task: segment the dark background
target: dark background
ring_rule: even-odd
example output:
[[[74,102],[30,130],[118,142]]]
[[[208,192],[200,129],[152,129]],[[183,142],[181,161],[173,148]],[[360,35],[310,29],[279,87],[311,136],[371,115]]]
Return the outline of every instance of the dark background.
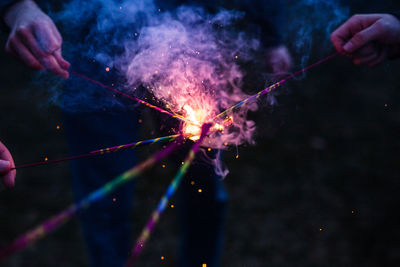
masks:
[[[224,181],[230,194],[229,212],[226,227],[226,243],[223,256],[223,266],[400,266],[400,225],[398,217],[400,198],[400,155],[400,61],[389,61],[374,68],[356,67],[347,59],[340,57],[308,72],[303,79],[291,82],[281,90],[277,106],[263,108],[253,115],[259,127],[256,146],[239,147],[240,159],[235,159],[235,149],[225,154],[230,173]],[[68,153],[58,108],[48,105],[48,95],[37,85],[31,85],[35,76],[26,68],[6,55],[2,48],[0,70],[0,138],[12,152],[17,165],[19,164],[63,157]],[[68,164],[64,163],[56,166],[18,170],[16,188],[0,192],[0,246],[4,246],[22,233],[63,209],[73,201],[70,184]],[[86,266],[85,250],[78,222],[74,220],[8,260],[5,266]],[[165,161],[166,169],[158,166],[137,180],[137,193],[134,210],[134,237],[136,237],[178,167]],[[176,210],[168,208],[140,258],[140,266],[176,266],[177,228]],[[400,4],[394,4],[389,1],[352,1],[350,14],[400,9]],[[321,47],[320,42],[314,42],[309,64],[333,52],[331,45]],[[156,124],[151,111],[143,114],[142,138],[148,138],[151,127]],[[143,148],[139,150],[143,158],[155,149]],[[299,62],[300,55],[294,53],[295,62]],[[289,48],[293,45],[288,37]],[[1,44],[5,43],[4,34]]]

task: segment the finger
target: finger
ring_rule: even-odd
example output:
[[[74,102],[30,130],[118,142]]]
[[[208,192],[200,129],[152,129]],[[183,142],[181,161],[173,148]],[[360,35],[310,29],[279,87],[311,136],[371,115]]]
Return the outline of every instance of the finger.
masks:
[[[343,48],[343,47],[353,35],[353,33],[362,30],[361,25],[360,23],[357,23],[357,16],[353,16],[335,30],[331,35],[331,40],[337,51],[345,55],[346,55],[346,51]]]
[[[10,171],[10,162],[6,160],[1,160],[0,158],[0,175],[3,175]]]
[[[37,59],[43,58],[46,54],[39,46],[38,42],[35,37],[31,31],[32,30],[25,29],[21,29],[16,32],[16,33],[21,41],[32,53]]]
[[[337,51],[343,55],[346,55],[346,53],[343,48],[343,47],[346,42],[350,37],[351,36],[346,24],[344,24],[341,26],[331,34],[330,38],[332,43]]]
[[[59,64],[57,59],[54,59],[54,56],[48,54],[42,50],[33,34],[29,31],[21,31],[20,30],[19,35],[24,42],[24,43],[29,49],[32,52],[45,68],[58,75],[66,79],[68,78],[68,73],[66,73],[63,69],[62,65]],[[70,63],[66,62],[64,59],[65,62],[61,62],[65,66]]]
[[[354,58],[360,58],[369,56],[375,54],[379,54],[380,50],[378,46],[376,46],[373,42],[362,47],[350,55],[354,56]]]
[[[43,70],[44,68],[42,64],[33,56],[30,50],[26,48],[24,44],[17,38],[14,38],[8,42],[6,48],[6,50],[13,54],[25,64],[33,69],[38,70]]]
[[[387,49],[383,49],[383,50],[377,59],[374,60],[368,63],[368,66],[373,67],[387,59],[388,55],[388,53]]]
[[[331,40],[333,44],[337,51],[344,55],[347,55],[347,51],[343,48],[346,43],[356,34],[376,22],[380,17],[378,14],[369,14],[367,15],[355,15],[353,16],[335,30],[331,35]]]
[[[379,56],[379,54],[378,53],[374,53],[364,57],[360,57],[356,58],[353,60],[354,64],[359,65],[368,64],[373,61],[377,59]]]
[[[357,33],[343,46],[343,50],[347,53],[352,53],[372,41],[376,40],[379,36],[380,32],[376,24],[374,24]]]
[[[53,54],[57,61],[58,61],[59,65],[65,69],[68,69],[70,67],[70,63],[63,58],[61,51],[61,49],[58,50],[53,53]]]
[[[46,67],[46,69],[55,74],[67,80],[69,73],[61,67],[56,59],[53,55],[48,55],[42,59],[43,62]]]
[[[47,54],[51,54],[55,52],[57,50],[61,48],[61,38],[58,38],[58,36],[54,34],[54,33],[52,29],[52,23],[38,23],[33,25],[35,39],[36,39],[41,49]]]
[[[3,162],[5,161],[8,162],[9,166],[9,170],[12,168],[16,167],[15,166],[13,159],[10,153],[6,147],[0,142],[0,158],[3,163],[1,164],[8,164]],[[15,183],[16,170],[11,170],[11,171],[7,171],[7,173],[2,177],[3,183],[6,187],[13,187]]]
[[[57,39],[60,44],[62,44],[62,37],[54,23],[51,23],[51,28],[53,33]]]

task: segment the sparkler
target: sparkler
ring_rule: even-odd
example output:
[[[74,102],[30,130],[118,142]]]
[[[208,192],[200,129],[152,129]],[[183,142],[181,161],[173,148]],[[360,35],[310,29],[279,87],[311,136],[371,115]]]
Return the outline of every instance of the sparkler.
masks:
[[[214,117],[213,121],[217,120],[225,116],[229,113],[240,108],[242,106],[248,103],[252,102],[256,100],[262,96],[269,93],[270,92],[280,86],[284,83],[300,74],[301,74],[312,68],[317,66],[329,60],[334,58],[340,54],[337,52],[324,58],[298,71],[292,74],[270,86],[249,97],[241,101],[229,108]]]
[[[89,208],[91,204],[105,196],[127,182],[132,180],[149,168],[169,155],[183,142],[183,136],[180,135],[176,141],[143,162],[117,177],[96,190],[78,202],[68,207],[55,216],[47,220],[35,228],[22,235],[9,245],[0,250],[0,263],[8,256],[23,249],[28,246],[57,229],[76,215],[80,211]]]
[[[170,154],[177,148],[184,138],[182,135],[172,135],[164,137],[141,141],[135,143],[112,147],[93,151],[87,154],[81,155],[50,161],[41,162],[23,165],[15,167],[15,169],[25,168],[35,166],[55,163],[63,161],[120,151],[150,143],[155,143],[177,139],[176,142],[168,146],[135,167],[127,171],[93,192],[83,199],[76,203],[71,205],[55,216],[47,220],[35,228],[19,237],[8,246],[0,250],[0,263],[7,257],[16,252],[21,250],[57,229],[72,218],[80,211],[89,208],[91,204],[113,191],[120,186],[133,179],[152,166]],[[227,114],[249,103],[270,92],[292,78],[337,56],[337,52],[315,63],[292,74],[278,82],[241,101],[214,117],[213,120],[214,125],[208,124],[203,124],[200,136],[193,146],[186,158],[182,166],[172,181],[156,209],[138,239],[131,253],[127,266],[131,266],[135,261],[141,252],[144,246],[170,199],[172,197],[193,160],[201,144],[212,126],[214,131],[219,129],[220,124],[214,122],[223,118],[229,120]],[[199,123],[194,123],[189,119],[177,114],[170,112],[108,86],[74,71],[69,71],[70,73],[80,77],[130,99],[163,113],[192,125],[199,125]]]
[[[128,98],[134,101],[144,105],[148,107],[170,116],[173,118],[175,118],[187,123],[193,124],[193,122],[189,121],[184,117],[176,113],[170,112],[163,109],[157,106],[151,104],[145,101],[127,94],[121,91],[97,81],[77,72],[71,70],[67,70],[72,74],[75,75],[84,79],[92,83],[100,86],[113,92]]]
[[[176,135],[172,135],[145,140],[140,141],[128,144],[125,144],[101,149],[92,151],[86,154],[79,155],[67,157],[59,159],[52,160],[26,164],[17,166],[11,169],[21,169],[30,167],[47,165],[54,164],[61,162],[73,160],[75,159],[91,157],[110,153],[115,152],[131,149],[148,144],[152,144],[168,142],[172,141],[178,138],[179,134],[174,134]],[[188,135],[187,138],[191,138]]]
[[[182,166],[174,177],[165,193],[161,199],[156,210],[154,210],[151,216],[136,242],[135,246],[132,250],[131,255],[126,264],[126,267],[132,266],[138,257],[159,219],[161,215],[165,209],[169,201],[175,192],[179,185],[181,181],[195,157],[196,152],[198,151],[202,142],[206,136],[212,125],[210,124],[204,124],[202,127],[200,138],[195,142],[184,161]]]

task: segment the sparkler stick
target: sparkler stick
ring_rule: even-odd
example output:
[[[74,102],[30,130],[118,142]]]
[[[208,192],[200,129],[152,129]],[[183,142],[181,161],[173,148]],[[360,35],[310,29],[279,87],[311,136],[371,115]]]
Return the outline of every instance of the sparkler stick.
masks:
[[[179,185],[181,181],[195,157],[196,152],[198,151],[202,142],[206,136],[211,127],[211,124],[204,124],[202,127],[201,136],[195,143],[192,147],[187,156],[182,166],[179,170],[161,199],[156,210],[154,210],[151,216],[136,242],[136,243],[131,252],[131,255],[127,262],[125,266],[128,267],[132,266],[140,254],[152,231],[159,220],[162,213],[165,209],[169,201],[175,192]]]
[[[339,55],[339,53],[335,53],[322,59],[296,72],[290,75],[283,79],[251,96],[241,101],[229,108],[214,117],[213,121],[214,121],[221,118],[225,116],[229,113],[240,108],[242,106],[248,103],[252,102],[256,100],[262,96],[270,92],[280,86],[284,83],[300,74],[301,74],[312,68],[317,66],[329,60],[334,58]]]
[[[9,256],[21,250],[57,229],[76,215],[80,211],[89,208],[91,204],[105,196],[127,182],[132,180],[149,168],[169,155],[183,142],[183,136],[180,135],[175,142],[166,147],[164,150],[161,150],[140,164],[125,172],[96,190],[78,202],[69,206],[64,210],[44,222],[35,228],[22,235],[10,244],[0,250],[0,263]]]
[[[11,169],[21,169],[31,167],[47,165],[54,164],[61,162],[68,161],[81,158],[85,158],[100,155],[131,149],[148,144],[152,144],[161,143],[172,141],[176,139],[180,135],[176,134],[177,135],[173,135],[155,138],[122,145],[110,147],[92,151],[86,154],[79,155],[67,157],[59,159],[52,160],[26,164],[17,166]]]
[[[178,114],[167,111],[161,108],[151,104],[145,101],[127,94],[121,91],[97,81],[77,72],[71,70],[67,70],[71,73],[92,83],[114,92],[134,101],[142,104],[148,107],[156,110],[160,112],[168,115],[179,120],[193,124],[194,123],[187,120],[187,119],[182,116]]]

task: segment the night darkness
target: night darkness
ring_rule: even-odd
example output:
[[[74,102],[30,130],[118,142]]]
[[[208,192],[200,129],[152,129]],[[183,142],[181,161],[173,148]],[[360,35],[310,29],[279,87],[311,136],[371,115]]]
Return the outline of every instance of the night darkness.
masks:
[[[373,68],[354,66],[350,60],[340,56],[313,69],[300,79],[290,81],[275,94],[277,104],[273,106],[267,104],[249,115],[257,124],[256,145],[239,146],[239,159],[234,148],[225,153],[225,162],[230,171],[224,181],[229,193],[229,207],[225,231],[226,235],[221,266],[237,267],[286,266],[400,266],[400,221],[398,217],[400,198],[400,60],[388,61]],[[37,79],[36,75],[6,54],[2,48],[0,70],[1,89],[0,94],[0,139],[11,151],[17,164],[60,158],[69,155],[59,108],[48,103],[49,93]],[[74,201],[71,189],[68,162],[48,167],[40,167],[18,171],[15,189],[0,191],[0,247],[9,243],[19,235],[60,211]],[[78,220],[74,219],[54,233],[9,258],[4,266],[87,266],[85,248]],[[178,168],[173,160],[165,160],[137,180],[133,215],[136,219],[133,224],[135,240]],[[177,266],[178,228],[176,207],[180,203],[173,197],[174,208],[167,208],[143,252],[137,266]],[[377,3],[373,1],[345,1],[350,14],[395,11],[400,10],[400,3],[384,0]],[[308,36],[313,39],[305,66],[335,52],[321,29]],[[150,109],[138,115],[142,125],[140,139],[158,137],[161,122]],[[297,29],[289,21],[285,41],[294,58],[294,70],[302,69],[304,57],[290,34]],[[286,0],[288,14],[292,17],[297,14],[297,19],[308,16],[303,9],[290,9],[296,1]],[[244,87],[253,93],[260,85],[258,79],[248,79]],[[157,147],[138,148],[141,160],[155,151]],[[256,66],[246,65],[246,73],[256,73]],[[3,33],[1,43],[4,48],[6,37]],[[119,202],[109,195],[110,201]]]

